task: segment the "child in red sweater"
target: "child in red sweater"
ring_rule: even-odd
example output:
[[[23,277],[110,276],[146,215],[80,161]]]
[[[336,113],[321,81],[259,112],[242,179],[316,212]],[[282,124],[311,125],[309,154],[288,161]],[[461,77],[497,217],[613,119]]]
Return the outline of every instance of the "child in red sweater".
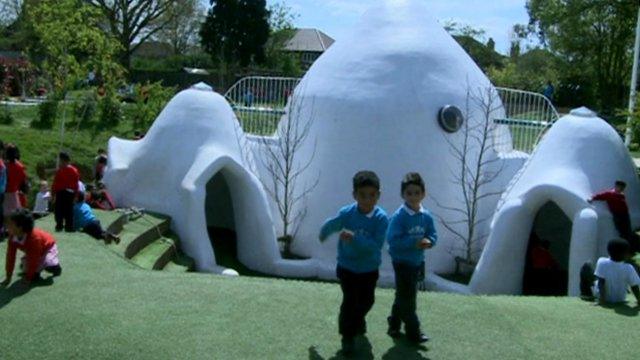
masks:
[[[626,186],[625,182],[617,180],[613,189],[601,192],[594,195],[587,201],[590,203],[594,201],[605,201],[613,217],[614,224],[621,238],[622,238],[628,241],[633,252],[640,252],[640,238],[632,231],[630,217],[628,207],[624,193]]]
[[[6,255],[6,279],[0,285],[1,286],[6,286],[10,284],[15,266],[16,254],[18,249],[25,253],[22,262],[24,273],[23,281],[27,284],[40,279],[40,272],[44,270],[56,276],[60,275],[62,270],[59,263],[57,246],[53,237],[48,233],[40,229],[34,228],[34,220],[29,210],[25,209],[20,209],[13,212],[8,218],[7,224],[7,229],[9,233],[9,240]]]
[[[70,165],[70,156],[65,152],[59,153],[60,166],[56,173],[52,187],[52,192],[54,204],[54,211],[56,226],[56,231],[60,231],[64,228],[68,232],[74,232],[73,217],[73,208],[80,178],[79,172],[74,166]]]

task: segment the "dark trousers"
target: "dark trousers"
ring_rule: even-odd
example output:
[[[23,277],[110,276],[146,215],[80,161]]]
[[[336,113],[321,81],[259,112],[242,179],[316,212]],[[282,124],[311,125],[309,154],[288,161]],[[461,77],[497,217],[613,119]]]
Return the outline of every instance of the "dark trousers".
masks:
[[[388,319],[389,327],[395,330],[399,330],[402,323],[404,323],[407,336],[412,337],[420,336],[420,323],[416,313],[417,285],[422,266],[415,266],[393,262],[395,277],[395,281],[396,285],[395,298],[391,313]]]
[[[75,193],[64,190],[56,193],[54,212],[55,219],[56,225],[56,229],[60,230],[64,227],[65,230],[70,231],[74,231],[73,220],[73,210]]]
[[[628,241],[632,251],[635,252],[640,252],[640,239],[637,234],[634,233],[631,227],[631,224],[629,214],[622,214],[612,213],[615,227],[618,232],[620,237]]]
[[[0,230],[3,230],[4,220],[4,205],[3,207],[4,199],[4,193],[0,193]],[[0,236],[2,235],[0,232]]]
[[[379,274],[377,270],[372,272],[362,273],[355,273],[340,266],[336,270],[343,294],[343,300],[340,308],[339,321],[339,333],[346,338],[351,338],[357,335],[366,333],[366,322],[365,317],[372,307],[375,301],[375,289]]]
[[[105,232],[101,226],[101,224],[98,219],[93,221],[84,226],[83,231],[91,236],[96,239],[103,239],[107,236]]]

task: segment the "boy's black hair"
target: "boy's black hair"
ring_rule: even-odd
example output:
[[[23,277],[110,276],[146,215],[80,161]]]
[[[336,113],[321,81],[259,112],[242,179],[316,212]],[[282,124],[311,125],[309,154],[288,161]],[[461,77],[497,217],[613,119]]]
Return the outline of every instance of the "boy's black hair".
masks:
[[[624,261],[630,249],[629,243],[623,239],[614,239],[609,242],[607,246],[607,250],[611,259],[616,262]]]
[[[5,158],[10,162],[17,160],[20,158],[19,151],[16,145],[9,143],[5,148]]]
[[[13,222],[16,226],[26,233],[31,233],[34,227],[34,221],[33,217],[31,213],[28,209],[22,208],[23,209],[18,209],[13,212],[9,215],[9,220]]]
[[[80,191],[80,190],[76,192],[76,199],[75,197],[76,202],[84,202],[86,198],[86,195],[84,191]]]
[[[359,188],[368,187],[374,187],[376,190],[380,190],[380,181],[377,175],[372,171],[359,171],[354,175],[353,180],[353,191],[357,191]]]
[[[401,183],[401,194],[404,193],[405,189],[410,185],[415,185],[419,187],[423,191],[421,192],[425,192],[425,185],[424,181],[420,175],[421,174],[414,172],[410,172],[412,173],[407,173],[404,177]]]
[[[626,182],[625,182],[621,180],[617,180],[616,182],[615,180],[615,186],[619,186],[623,188],[623,189],[626,188],[627,185]]]
[[[59,159],[62,161],[70,162],[71,159],[69,154],[67,152],[63,151],[59,153]]]
[[[105,165],[107,164],[107,160],[109,160],[104,156],[99,156],[97,160],[98,165],[99,164],[103,164]]]

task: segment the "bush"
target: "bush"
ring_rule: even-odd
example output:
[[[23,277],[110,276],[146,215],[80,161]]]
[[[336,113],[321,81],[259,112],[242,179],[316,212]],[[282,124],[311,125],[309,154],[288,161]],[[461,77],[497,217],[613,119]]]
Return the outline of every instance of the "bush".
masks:
[[[111,92],[107,92],[102,98],[98,104],[99,120],[100,125],[104,127],[114,127],[118,125],[121,119],[122,115],[122,111],[120,102],[115,94]]]
[[[137,85],[135,89],[136,96],[132,120],[134,128],[139,130],[146,129],[151,125],[170,99],[174,96],[176,89],[172,87],[164,87],[158,82],[154,83],[149,83],[142,85]]]
[[[45,129],[49,129],[53,128],[58,111],[58,107],[59,103],[58,100],[53,99],[49,99],[39,105],[38,106],[38,113],[39,115],[38,120],[31,122],[31,127],[36,128]]]
[[[13,124],[15,119],[14,119],[13,115],[9,109],[9,107],[5,105],[4,107],[3,105],[0,111],[0,124],[5,125],[11,125]]]
[[[98,101],[96,93],[92,91],[86,93],[80,101],[75,103],[73,107],[74,119],[82,124],[87,125],[89,124],[96,114]]]

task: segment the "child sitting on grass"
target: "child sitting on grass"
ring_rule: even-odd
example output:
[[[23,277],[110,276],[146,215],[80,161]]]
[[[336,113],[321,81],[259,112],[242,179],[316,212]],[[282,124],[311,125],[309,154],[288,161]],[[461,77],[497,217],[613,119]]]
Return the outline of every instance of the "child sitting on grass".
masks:
[[[15,266],[16,253],[18,249],[25,253],[22,262],[24,273],[23,281],[28,284],[34,281],[40,280],[40,272],[44,270],[56,276],[60,275],[62,270],[59,263],[57,245],[52,235],[40,229],[34,227],[34,220],[29,210],[25,209],[17,209],[8,218],[6,224],[9,235],[9,240],[6,255],[6,279],[0,285],[4,287],[10,284]]]
[[[379,274],[378,269],[381,263],[381,251],[384,241],[388,223],[387,215],[384,210],[376,205],[380,195],[380,182],[378,176],[372,171],[360,171],[353,177],[353,196],[356,202],[341,209],[336,217],[327,220],[323,225],[320,231],[320,241],[324,241],[332,234],[340,232],[338,244],[337,268],[336,270],[343,294],[343,300],[340,308],[339,319],[339,332],[342,336],[342,350],[345,355],[350,355],[354,350],[354,338],[358,335],[364,335],[366,331],[366,322],[365,318],[375,302],[375,288]]]
[[[594,292],[600,304],[625,302],[629,286],[634,295],[639,307],[640,305],[640,278],[632,265],[625,262],[630,256],[630,246],[628,242],[622,239],[616,239],[609,242],[607,249],[609,254],[609,258],[602,257],[598,259],[595,272],[596,279],[596,284],[594,287]]]
[[[48,188],[48,184],[46,180],[41,180],[40,185],[39,192],[37,193],[34,207],[33,211],[33,215],[36,219],[44,216],[49,213],[49,202],[51,198],[51,195]]]
[[[432,216],[421,204],[426,195],[425,184],[419,173],[407,173],[401,183],[401,193],[404,203],[391,217],[387,237],[389,245],[389,253],[393,262],[396,288],[395,299],[388,321],[388,335],[394,338],[399,337],[401,324],[405,323],[405,330],[408,340],[417,343],[427,342],[429,338],[421,332],[419,320],[416,313],[417,284],[420,274],[424,269],[424,250],[432,248],[437,243],[437,235]]]
[[[114,241],[117,245],[121,239],[117,236],[103,229],[99,220],[94,215],[90,206],[85,202],[85,193],[80,191],[76,194],[76,202],[73,209],[74,214],[73,221],[76,230],[81,230],[86,233],[99,240],[103,240],[108,244]]]

